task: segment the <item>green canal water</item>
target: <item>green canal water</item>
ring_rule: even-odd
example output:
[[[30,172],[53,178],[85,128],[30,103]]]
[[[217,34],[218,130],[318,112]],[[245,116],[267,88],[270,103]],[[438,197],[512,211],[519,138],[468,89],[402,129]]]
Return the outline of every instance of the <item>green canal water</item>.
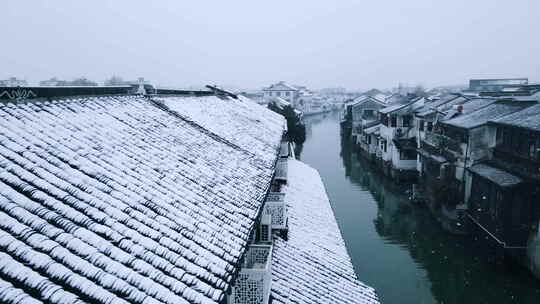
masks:
[[[324,180],[333,209],[359,279],[374,287],[377,291],[382,302],[386,304],[393,303],[442,303],[446,304],[463,303],[521,303],[540,304],[540,282],[521,267],[513,267],[502,270],[490,265],[472,241],[464,237],[456,237],[443,232],[426,208],[409,203],[407,188],[400,187],[385,179],[356,156],[346,144],[341,145],[338,113],[330,113],[306,118],[307,139],[300,152],[300,159],[318,170]]]

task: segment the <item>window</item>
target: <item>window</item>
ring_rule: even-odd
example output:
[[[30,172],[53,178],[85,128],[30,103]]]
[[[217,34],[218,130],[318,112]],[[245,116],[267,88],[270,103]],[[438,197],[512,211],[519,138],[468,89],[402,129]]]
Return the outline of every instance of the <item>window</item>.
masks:
[[[366,119],[374,118],[374,110],[368,109],[363,111],[363,117]]]
[[[529,157],[532,158],[536,158],[537,151],[536,144],[534,141],[530,141],[529,144]],[[534,140],[534,139],[535,138],[531,139]]]
[[[497,127],[496,132],[496,145],[501,145],[503,140],[503,135],[504,129],[500,127]]]
[[[263,224],[265,225],[260,225],[260,241],[265,242],[266,242],[270,241],[269,232],[269,225]]]
[[[371,139],[371,135],[367,135],[367,143],[370,144],[371,144],[372,140]]]
[[[381,114],[381,123],[386,126],[388,126],[388,115],[386,114]]]
[[[416,160],[417,156],[417,154],[415,150],[402,150],[400,153],[400,159],[403,160]]]
[[[286,97],[287,96],[290,96],[290,92],[285,92]]]
[[[394,115],[389,116],[391,117],[391,127],[397,127],[397,117],[398,116]]]
[[[382,140],[381,143],[381,149],[385,152],[387,152],[387,142],[386,140]]]
[[[276,93],[279,98],[281,96],[281,92],[278,92]]]
[[[410,115],[406,115],[402,116],[402,125],[403,127],[407,127],[411,126],[412,116]]]
[[[420,131],[424,131],[424,120],[420,120],[419,125],[419,129]]]
[[[427,131],[432,131],[433,129],[433,123],[432,122],[428,122],[427,127]]]

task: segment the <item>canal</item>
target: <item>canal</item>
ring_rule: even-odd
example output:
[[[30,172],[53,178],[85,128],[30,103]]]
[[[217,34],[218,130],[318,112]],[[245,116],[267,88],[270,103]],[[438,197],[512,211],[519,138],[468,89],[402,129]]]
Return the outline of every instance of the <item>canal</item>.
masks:
[[[497,269],[488,263],[472,241],[444,233],[425,208],[409,203],[407,188],[400,187],[383,178],[367,164],[360,160],[347,144],[341,144],[338,113],[330,113],[305,118],[307,130],[307,139],[300,152],[300,159],[318,170],[324,181],[336,216],[359,279],[374,287],[377,291],[382,303],[412,303],[416,304],[441,303],[447,304],[462,303],[540,303],[540,282],[522,268],[514,267],[505,270]]]

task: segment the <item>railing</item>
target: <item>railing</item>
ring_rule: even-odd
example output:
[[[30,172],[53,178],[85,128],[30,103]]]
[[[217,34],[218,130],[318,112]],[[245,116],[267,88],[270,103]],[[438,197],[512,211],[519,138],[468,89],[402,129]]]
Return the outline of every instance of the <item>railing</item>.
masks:
[[[462,154],[463,152],[461,147],[461,143],[447,136],[446,136],[432,132],[426,132],[425,134],[424,141],[430,145],[444,150],[449,150]]]
[[[281,192],[269,192],[266,199],[267,202],[284,202],[285,193]]]
[[[272,245],[250,245],[247,250],[242,267],[236,280],[228,303],[235,304],[253,304],[268,303],[269,299],[271,283],[271,275]]]
[[[281,180],[286,182],[287,180],[287,176],[288,164],[287,159],[279,159],[277,163],[275,177],[276,180]]]
[[[516,151],[511,151],[507,148],[498,146],[493,151],[493,160],[498,166],[507,170],[514,173],[514,174],[527,176],[529,178],[540,179],[540,161],[525,157],[526,156],[521,155]]]

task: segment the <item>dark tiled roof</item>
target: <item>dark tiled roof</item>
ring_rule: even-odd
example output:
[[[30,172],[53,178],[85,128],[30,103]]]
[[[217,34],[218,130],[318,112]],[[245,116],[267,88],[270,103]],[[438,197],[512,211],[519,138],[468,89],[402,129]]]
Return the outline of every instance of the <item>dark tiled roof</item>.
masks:
[[[244,101],[214,100],[224,114],[241,116],[246,127],[254,128],[249,138],[258,138],[252,145],[254,152],[244,148],[248,143],[228,136],[230,131],[238,127],[234,121],[219,120],[221,130],[215,130],[215,121],[205,120],[195,114],[207,107],[205,103],[192,103],[193,116],[182,108],[176,114],[162,105],[174,101],[164,98],[159,106],[144,98],[132,96],[110,97],[76,98],[49,102],[7,103],[0,106],[0,302],[35,303],[32,299],[47,303],[215,303],[221,300],[235,273],[249,234],[271,181],[284,124],[276,114]]]
[[[444,123],[449,125],[468,129],[477,127],[487,123],[490,120],[500,118],[515,112],[523,109],[531,105],[531,103],[525,102],[496,102],[490,104],[475,111],[466,113],[458,116],[454,118],[444,121]],[[466,103],[464,107],[468,107]]]
[[[386,104],[382,101],[381,101],[374,97],[370,96],[359,96],[352,101],[350,105],[354,106],[363,104],[369,101],[371,101],[381,106],[386,106]]]
[[[287,203],[289,216],[288,220],[289,226],[288,241],[278,238],[274,243],[274,247],[272,263],[272,296],[275,303],[330,303],[339,304],[362,303],[379,303],[374,289],[359,282],[348,254],[323,184],[317,171],[303,163],[295,160],[289,160],[288,183],[284,190],[286,194],[285,199]]]
[[[537,131],[540,131],[540,103],[530,107],[501,118],[492,120],[493,122],[498,123],[510,125],[524,128]]]
[[[481,163],[482,164],[477,164],[467,169],[468,170],[493,182],[500,186],[504,187],[511,186],[519,184],[522,180],[520,178],[513,175],[503,170]]]
[[[417,98],[407,99],[402,99],[402,101],[398,103],[394,104],[391,105],[385,108],[379,110],[380,113],[387,114],[403,109],[410,106],[413,106],[414,104],[422,99],[421,97],[415,97]]]
[[[447,111],[453,106],[464,103],[467,99],[461,96],[455,95],[450,95],[433,102],[427,103],[422,107],[416,110],[417,114],[416,115],[420,117],[424,117],[428,115],[436,112],[435,109],[442,112]]]

